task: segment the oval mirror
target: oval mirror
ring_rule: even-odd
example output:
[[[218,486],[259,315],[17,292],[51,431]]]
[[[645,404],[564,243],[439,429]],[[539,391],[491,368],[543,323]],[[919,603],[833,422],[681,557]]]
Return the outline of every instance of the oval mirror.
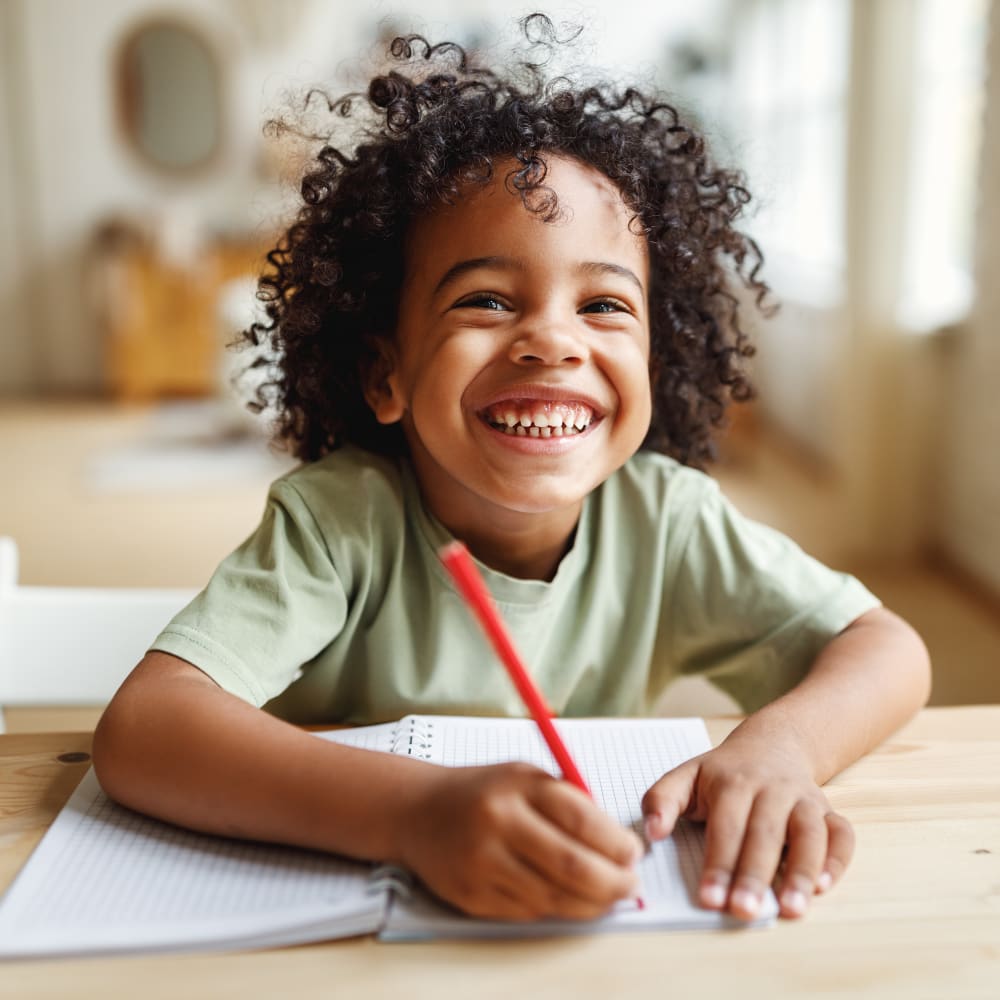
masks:
[[[116,71],[119,114],[126,137],[132,148],[149,164],[168,171],[186,171],[203,167],[211,161],[219,149],[222,129],[221,114],[222,106],[219,68],[210,45],[193,29],[180,22],[159,21],[142,24],[128,36],[121,48]]]

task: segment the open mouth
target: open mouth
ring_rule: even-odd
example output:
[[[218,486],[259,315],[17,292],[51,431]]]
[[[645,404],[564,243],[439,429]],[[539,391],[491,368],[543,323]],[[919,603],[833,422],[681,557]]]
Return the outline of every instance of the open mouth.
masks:
[[[576,436],[585,432],[598,417],[589,405],[579,402],[538,402],[509,400],[492,405],[480,415],[492,427],[508,435],[544,438]]]

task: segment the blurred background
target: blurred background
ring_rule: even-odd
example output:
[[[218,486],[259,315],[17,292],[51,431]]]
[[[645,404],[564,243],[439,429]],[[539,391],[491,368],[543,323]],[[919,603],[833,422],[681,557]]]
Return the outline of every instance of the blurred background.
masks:
[[[554,20],[586,27],[573,59],[665,90],[706,129],[718,159],[744,168],[754,200],[744,226],[761,244],[780,312],[756,324],[758,399],[736,412],[714,473],[743,511],[784,530],[821,559],[854,572],[924,633],[935,659],[935,703],[1000,701],[1000,193],[1000,0],[599,0],[581,6],[545,8]],[[315,0],[0,0],[0,488],[0,533],[14,536],[21,550],[21,582],[38,584],[197,586],[257,522],[268,482],[290,466],[229,384],[237,358],[224,347],[254,316],[253,277],[292,206],[303,147],[265,137],[263,125],[318,82],[336,93],[357,86],[377,57],[375,43],[411,29],[488,50],[531,8],[482,0],[394,3]]]

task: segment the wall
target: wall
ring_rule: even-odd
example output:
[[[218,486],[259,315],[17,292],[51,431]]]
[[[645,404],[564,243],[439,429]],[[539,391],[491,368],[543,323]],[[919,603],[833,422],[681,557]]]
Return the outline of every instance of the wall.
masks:
[[[5,0],[0,6],[0,30],[5,51],[0,73],[0,299],[6,321],[0,331],[0,391],[93,391],[102,385],[101,343],[89,309],[87,251],[96,227],[115,213],[147,215],[182,209],[211,229],[255,228],[276,208],[254,174],[263,121],[286,85],[330,77],[343,53],[330,40],[359,34],[358,20],[372,17],[361,5],[340,6],[291,0],[280,5],[281,19],[270,4],[140,0]],[[222,65],[227,132],[221,156],[205,174],[181,181],[155,172],[137,160],[120,139],[115,119],[112,67],[117,45],[136,21],[168,13],[197,26],[218,52]],[[18,312],[28,319],[9,320]]]
[[[3,37],[0,65],[0,306],[6,321],[0,328],[0,391],[94,391],[102,386],[101,342],[88,308],[87,247],[97,225],[114,213],[180,209],[211,227],[252,229],[273,219],[279,210],[277,192],[262,189],[253,169],[261,148],[261,125],[281,105],[286,90],[334,80],[363,61],[381,25],[426,31],[434,38],[474,35],[477,25],[509,28],[521,8],[500,9],[488,0],[423,0],[403,3],[317,0],[0,0],[0,33]],[[228,136],[223,155],[210,171],[193,181],[180,182],[156,174],[134,159],[118,137],[113,107],[112,64],[117,44],[134,23],[148,16],[179,16],[199,26],[216,48],[223,65]],[[560,5],[557,15],[591,26],[578,55],[585,60],[627,67],[628,74],[651,79],[674,31],[685,31],[692,22],[716,22],[730,0],[712,0],[678,9],[647,0],[618,0],[613,5]],[[638,39],[632,26],[640,20],[646,30]]]
[[[20,9],[12,3],[0,4],[0,67],[7,67],[7,71],[0,71],[0,315],[4,318],[0,334],[0,392],[33,386],[37,376],[33,354],[34,339],[29,323],[26,256],[30,233],[21,209],[23,198],[18,178],[27,172],[19,156],[24,138],[17,110],[22,100],[21,84],[24,74],[17,40],[21,36]]]
[[[994,3],[992,10],[988,92],[981,163],[977,253],[977,299],[968,325],[955,333],[953,378],[949,398],[951,404],[945,428],[944,477],[941,521],[937,532],[941,546],[950,558],[976,576],[1000,596],[1000,328],[1000,142],[1000,3]]]

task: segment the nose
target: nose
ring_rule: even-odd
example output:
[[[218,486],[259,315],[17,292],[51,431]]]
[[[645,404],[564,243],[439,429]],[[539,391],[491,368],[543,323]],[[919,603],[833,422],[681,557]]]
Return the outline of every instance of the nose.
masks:
[[[519,364],[552,366],[582,364],[586,355],[586,345],[578,334],[564,320],[554,316],[527,317],[511,345],[510,354],[512,360]]]

